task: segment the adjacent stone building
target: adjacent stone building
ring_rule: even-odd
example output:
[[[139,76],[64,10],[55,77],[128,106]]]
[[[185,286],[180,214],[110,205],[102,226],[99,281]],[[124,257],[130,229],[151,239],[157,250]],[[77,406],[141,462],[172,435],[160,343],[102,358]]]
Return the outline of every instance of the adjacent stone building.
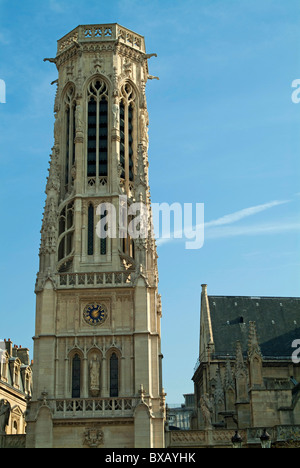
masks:
[[[193,377],[195,392],[195,409],[192,421],[192,430],[189,434],[171,433],[167,438],[169,446],[232,447],[231,439],[237,429],[247,447],[260,445],[260,437],[266,427],[274,446],[280,446],[288,443],[292,446],[300,446],[300,365],[297,360],[292,359],[296,344],[300,338],[300,298],[219,296],[208,296],[207,286],[203,284],[201,300],[200,335],[199,357]]]
[[[202,286],[199,363],[194,375],[196,401],[204,411],[198,411],[198,427],[208,424],[221,425],[240,428],[270,426],[286,424],[300,424],[300,366],[292,362],[293,344],[300,336],[300,298],[260,297],[208,296],[206,284]],[[205,418],[206,408],[205,398],[209,398],[211,405],[210,418]]]
[[[0,447],[7,445],[8,436],[16,436],[24,435],[26,431],[26,423],[25,419],[28,400],[30,399],[32,390],[32,373],[31,364],[29,358],[29,350],[20,346],[14,345],[10,339],[0,342]],[[14,441],[14,446],[19,446],[19,438],[17,442],[17,436],[9,439]],[[24,444],[24,438],[21,443]]]
[[[29,448],[164,447],[165,397],[162,385],[161,320],[161,301],[158,288],[157,253],[153,235],[148,172],[148,117],[145,88],[148,79],[152,79],[148,71],[148,60],[153,54],[146,54],[144,37],[116,24],[80,25],[58,41],[56,58],[44,59],[55,64],[58,70],[57,89],[54,107],[55,118],[53,147],[46,189],[47,196],[41,233],[40,264],[36,285],[36,326],[34,340],[34,382],[32,399],[28,413],[26,443]],[[139,228],[133,229],[138,217]]]

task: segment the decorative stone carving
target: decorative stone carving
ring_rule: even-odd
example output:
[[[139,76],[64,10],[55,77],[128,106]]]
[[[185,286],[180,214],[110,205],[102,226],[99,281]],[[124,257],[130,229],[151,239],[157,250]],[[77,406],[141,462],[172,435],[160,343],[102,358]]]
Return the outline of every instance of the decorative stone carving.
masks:
[[[83,74],[81,69],[79,69],[77,75],[76,80],[75,78],[76,89],[77,95],[76,93],[76,98],[78,99],[82,98],[82,91],[84,82],[86,77]]]
[[[113,74],[109,76],[112,77],[113,89],[113,96],[116,97],[118,96],[119,92],[119,77],[117,69],[118,68],[114,66],[113,69]]]
[[[113,128],[115,129],[119,129],[119,107],[118,100],[116,97],[112,106],[113,120]]]
[[[41,242],[40,253],[56,253],[57,233],[56,221],[57,217],[57,213],[56,204],[53,198],[47,198],[44,214],[43,223],[41,231]]]
[[[132,78],[132,64],[129,60],[125,59],[123,66],[124,76],[127,78]]]
[[[8,424],[11,411],[11,406],[9,402],[7,400],[3,399],[0,402],[0,435],[3,434],[5,434],[5,429]]]
[[[159,80],[159,77],[151,75],[148,75],[148,79],[153,80],[154,79]]]
[[[141,109],[140,116],[140,123],[141,141],[142,139],[145,143],[147,150],[148,150],[149,143],[148,128],[149,124],[149,120],[148,113],[146,109]]]
[[[83,438],[83,444],[86,445],[91,448],[98,448],[100,444],[101,446],[103,443],[104,435],[102,430],[94,427],[92,428],[87,428],[84,433]]]
[[[100,392],[100,363],[97,355],[93,353],[93,357],[89,364],[90,374],[90,392],[92,396],[98,396]]]
[[[250,321],[252,322],[249,322],[249,332],[248,353],[248,357],[249,359],[253,359],[255,357],[262,359],[262,355],[258,341],[256,326],[255,322]]]
[[[98,53],[93,61],[94,69],[92,70],[91,71],[92,74],[96,72],[96,73],[100,73],[102,71],[104,62],[103,56],[102,58],[99,53]]]
[[[146,109],[147,107],[146,93],[145,92],[146,84],[145,80],[141,80],[141,86],[140,84],[141,91],[140,108],[142,109]]]
[[[75,120],[76,132],[82,132],[83,130],[82,110],[82,108],[81,104],[77,102],[75,114]]]
[[[58,159],[59,151],[58,146],[53,149],[52,155],[50,161],[50,166],[48,170],[49,172],[49,176],[47,180],[46,193],[47,195],[52,190],[54,190],[58,195],[60,188],[60,167]]]
[[[54,137],[55,143],[57,143],[59,142],[60,130],[60,121],[59,114],[57,111],[55,114],[54,131]]]
[[[60,96],[58,80],[56,80],[50,84],[56,84],[56,91],[54,105],[54,113],[55,113],[59,112],[60,106]]]
[[[69,79],[73,78],[74,70],[74,65],[72,62],[71,64],[66,66],[66,74],[68,78]]]
[[[200,399],[200,406],[202,413],[206,429],[212,427],[212,421],[213,407],[209,398],[208,394],[204,394]]]

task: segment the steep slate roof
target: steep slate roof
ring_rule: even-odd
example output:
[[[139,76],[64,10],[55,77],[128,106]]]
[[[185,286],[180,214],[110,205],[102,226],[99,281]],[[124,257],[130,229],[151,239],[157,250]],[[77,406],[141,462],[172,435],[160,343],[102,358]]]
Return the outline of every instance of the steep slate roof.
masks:
[[[255,321],[258,339],[263,356],[267,358],[273,357],[278,358],[283,357],[290,358],[294,350],[291,345],[295,339],[300,339],[300,298],[260,297],[224,296],[208,296],[215,349],[215,355],[235,355],[236,343],[239,339],[242,345],[243,352],[246,353],[248,349],[249,321]]]

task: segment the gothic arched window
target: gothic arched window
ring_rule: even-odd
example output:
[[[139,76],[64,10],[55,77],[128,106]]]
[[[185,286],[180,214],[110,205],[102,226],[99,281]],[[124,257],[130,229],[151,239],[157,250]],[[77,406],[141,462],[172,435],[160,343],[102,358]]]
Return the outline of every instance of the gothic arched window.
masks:
[[[81,362],[80,358],[78,354],[75,354],[75,355],[72,360],[72,398],[79,398],[80,396],[80,391],[81,371]]]
[[[117,356],[116,353],[113,353],[110,358],[110,397],[118,397],[119,391],[119,361]]]
[[[105,185],[105,179],[108,174],[108,91],[106,83],[98,77],[90,83],[87,91],[88,97],[88,101],[87,136],[87,175],[90,180],[89,181],[89,185],[98,185],[97,180],[101,178],[100,184]],[[95,179],[95,182],[91,182]]]
[[[65,161],[64,178],[65,190],[67,193],[73,181],[71,173],[75,163],[75,117],[76,107],[75,94],[75,90],[73,86],[69,86],[66,92],[64,100],[64,108],[65,116],[64,114],[65,138]]]
[[[134,178],[134,140],[133,136],[134,128],[134,121],[135,107],[134,103],[135,99],[135,93],[132,87],[129,83],[125,83],[121,89],[120,114],[120,156],[121,178],[125,180],[125,185],[127,193],[130,189]]]
[[[120,236],[120,249],[126,256],[130,256],[131,258],[135,258],[135,248],[134,241],[131,237],[128,232],[128,228],[129,224],[133,221],[134,217],[131,215],[128,216],[128,208],[126,200],[120,200],[119,210],[120,216],[120,224],[119,228]]]
[[[74,204],[75,203],[71,202],[62,209],[60,213],[59,220],[59,231],[58,246],[59,244],[58,251],[58,260],[59,262],[65,258],[71,255],[73,248],[74,224]]]
[[[93,255],[94,251],[94,208],[93,204],[90,204],[88,208],[88,255]]]
[[[99,233],[95,236],[96,229],[95,208],[93,204],[94,203],[90,203],[88,207],[88,219],[87,242],[87,251],[88,255],[94,255],[94,254],[103,256],[107,254],[107,237],[100,237]],[[100,220],[108,216],[108,212],[106,209],[103,214],[100,214]],[[108,222],[104,226],[104,230],[107,231],[108,229]],[[105,218],[104,222],[107,220]],[[98,239],[100,241],[98,244]]]
[[[105,237],[101,238],[100,239],[100,254],[102,255],[106,255],[107,251],[107,238]],[[107,210],[102,214],[100,215],[100,219],[102,219],[108,215],[108,211]],[[107,231],[107,224],[104,229]]]

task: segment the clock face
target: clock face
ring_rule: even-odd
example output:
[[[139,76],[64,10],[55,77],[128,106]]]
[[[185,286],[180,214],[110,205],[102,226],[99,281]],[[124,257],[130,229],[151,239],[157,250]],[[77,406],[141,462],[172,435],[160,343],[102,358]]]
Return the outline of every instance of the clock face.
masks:
[[[85,307],[83,315],[85,321],[90,325],[98,325],[104,322],[107,316],[105,308],[99,304],[90,304]]]

